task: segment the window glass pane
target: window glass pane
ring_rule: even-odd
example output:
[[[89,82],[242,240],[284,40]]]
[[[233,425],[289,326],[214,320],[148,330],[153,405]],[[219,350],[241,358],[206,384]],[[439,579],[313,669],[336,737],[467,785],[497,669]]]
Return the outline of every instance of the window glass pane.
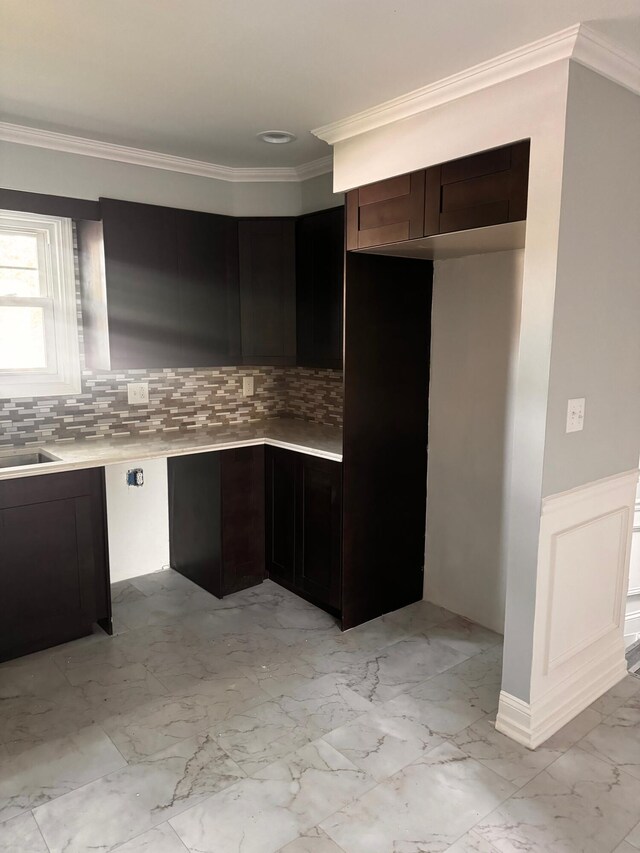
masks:
[[[0,266],[21,267],[25,267],[33,269],[37,269],[38,265],[38,256],[37,237],[33,235],[14,234],[10,232],[6,232],[0,233]]]
[[[38,307],[23,307],[5,306],[0,308],[0,370],[46,368],[45,330],[43,309]]]
[[[3,268],[0,267],[0,296],[31,297],[37,297],[41,295],[39,274],[38,270]]]

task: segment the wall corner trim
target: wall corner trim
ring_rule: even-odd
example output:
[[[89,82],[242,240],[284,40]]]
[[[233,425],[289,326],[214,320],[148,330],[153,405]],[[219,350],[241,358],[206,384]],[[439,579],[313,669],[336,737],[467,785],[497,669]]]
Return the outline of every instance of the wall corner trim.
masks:
[[[0,122],[0,141],[43,148],[135,165],[176,172],[217,180],[235,183],[300,182],[331,172],[333,159],[331,155],[298,166],[284,167],[231,167],[159,152],[142,149],[6,122]]]
[[[313,134],[332,145],[366,132],[409,117],[561,60],[574,60],[640,95],[640,56],[630,54],[585,24],[579,23],[505,53],[457,73],[351,116],[314,129]]]

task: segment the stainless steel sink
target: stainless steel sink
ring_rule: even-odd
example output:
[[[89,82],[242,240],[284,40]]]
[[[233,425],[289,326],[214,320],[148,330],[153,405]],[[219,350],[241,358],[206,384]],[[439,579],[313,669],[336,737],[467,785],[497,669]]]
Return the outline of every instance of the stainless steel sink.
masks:
[[[44,464],[59,461],[58,457],[39,449],[32,450],[30,449],[22,448],[9,451],[0,451],[0,469],[4,468],[28,466]]]

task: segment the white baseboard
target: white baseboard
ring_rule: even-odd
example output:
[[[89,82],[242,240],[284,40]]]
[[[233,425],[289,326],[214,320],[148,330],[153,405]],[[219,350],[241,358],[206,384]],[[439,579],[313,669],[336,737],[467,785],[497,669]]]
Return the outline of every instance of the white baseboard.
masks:
[[[497,730],[530,749],[535,749],[627,675],[626,663],[618,648],[614,648],[606,658],[583,669],[536,701],[527,703],[501,690],[496,726]]]

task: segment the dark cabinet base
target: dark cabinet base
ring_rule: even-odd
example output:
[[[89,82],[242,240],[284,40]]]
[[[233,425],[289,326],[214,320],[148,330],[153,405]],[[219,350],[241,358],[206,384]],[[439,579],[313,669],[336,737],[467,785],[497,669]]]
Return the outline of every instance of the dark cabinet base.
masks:
[[[22,478],[0,482],[0,553],[2,557],[0,576],[0,597],[2,616],[0,627],[0,660],[6,660],[59,644],[91,633],[93,624],[98,621],[108,631],[111,624],[111,612],[105,520],[103,469],[81,471]]]
[[[341,603],[340,596],[341,574],[341,522],[342,504],[341,463],[277,448],[267,447],[266,452],[267,513],[267,570],[270,578],[334,615],[339,615]]]
[[[171,567],[218,598],[259,583],[264,579],[264,451],[261,446],[177,457],[168,459],[170,546]]]

